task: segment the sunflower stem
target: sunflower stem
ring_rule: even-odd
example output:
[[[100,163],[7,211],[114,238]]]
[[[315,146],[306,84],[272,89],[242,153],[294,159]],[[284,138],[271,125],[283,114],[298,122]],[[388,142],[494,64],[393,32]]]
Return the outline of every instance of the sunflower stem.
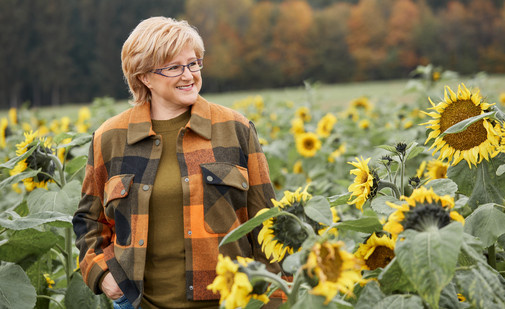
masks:
[[[49,154],[49,156],[55,164],[57,168],[58,172],[60,176],[60,185],[59,185],[61,188],[65,186],[66,182],[62,164],[57,156],[53,155],[54,154]]]
[[[309,237],[312,236],[316,236],[315,232],[314,231],[311,226],[302,221],[299,217],[289,212],[285,211],[284,213],[283,211],[283,215],[286,215],[291,217],[300,224],[305,231]]]
[[[401,194],[404,195],[404,182],[405,166],[405,158],[403,158],[399,161],[401,161],[401,179],[400,184]]]
[[[281,289],[288,297],[289,299],[290,291],[289,287],[287,284],[283,279],[276,275],[267,271],[250,271],[251,281],[253,281],[256,279],[260,279],[271,283],[275,285]]]
[[[488,264],[495,269],[496,269],[496,257],[495,246],[494,244],[489,247],[488,248]]]
[[[72,257],[72,243],[73,245],[72,238],[72,230],[70,227],[66,227],[65,230],[65,252],[66,252],[65,256],[66,260],[65,267],[67,282],[67,288],[69,287],[70,283],[70,278],[73,271],[72,262],[73,264]]]
[[[298,291],[303,281],[301,278],[303,277],[302,272],[302,268],[299,268],[294,276],[293,285],[291,289],[291,294],[289,298],[288,296],[288,301],[289,307],[293,306],[297,302],[298,296]]]
[[[400,198],[401,194],[399,190],[395,184],[383,180],[379,180],[378,187],[378,191],[379,191],[384,188],[388,188],[392,189],[393,192],[395,197],[398,199]]]
[[[42,298],[47,299],[53,302],[59,306],[57,307],[64,309],[65,307],[58,301],[54,298],[51,297],[47,295],[37,295],[37,298]]]

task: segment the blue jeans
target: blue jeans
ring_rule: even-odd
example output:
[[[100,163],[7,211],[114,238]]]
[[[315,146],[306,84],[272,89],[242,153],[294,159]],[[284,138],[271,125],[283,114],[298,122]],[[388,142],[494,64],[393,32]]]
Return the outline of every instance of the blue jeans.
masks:
[[[113,308],[116,309],[134,309],[134,307],[132,305],[125,296],[126,295],[122,295],[121,297],[113,301]],[[139,309],[141,309],[140,306]]]

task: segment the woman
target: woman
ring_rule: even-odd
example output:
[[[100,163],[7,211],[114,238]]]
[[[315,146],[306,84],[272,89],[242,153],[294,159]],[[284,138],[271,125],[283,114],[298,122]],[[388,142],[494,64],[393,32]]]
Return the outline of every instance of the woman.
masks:
[[[80,256],[80,265],[84,281],[96,293],[105,293],[118,309],[120,305],[147,308],[218,308],[218,296],[205,288],[214,280],[218,253],[232,257],[247,256],[268,264],[257,243],[257,235],[250,235],[223,247],[218,247],[221,238],[263,208],[269,207],[274,194],[265,157],[261,149],[253,124],[240,114],[227,108],[208,102],[198,94],[202,85],[201,70],[203,66],[204,44],[197,31],[186,22],[163,17],[154,17],[143,21],[134,29],[124,44],[121,55],[123,72],[133,96],[133,107],[107,121],[93,134],[80,203],[73,220]],[[280,272],[279,264],[270,264],[271,271]]]

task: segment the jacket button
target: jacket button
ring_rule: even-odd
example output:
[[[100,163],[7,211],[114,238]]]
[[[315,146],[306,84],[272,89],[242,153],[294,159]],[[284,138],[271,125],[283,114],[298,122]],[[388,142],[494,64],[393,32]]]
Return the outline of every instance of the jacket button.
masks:
[[[206,181],[212,182],[213,181],[213,177],[209,175],[209,177],[208,175],[206,179],[208,180]]]
[[[149,189],[149,185],[144,185],[143,188],[144,191],[148,191]]]
[[[192,230],[188,231],[188,235],[192,235],[192,231],[190,231]]]
[[[248,183],[244,182],[243,181],[242,186],[245,190],[247,188],[247,184]]]
[[[193,290],[193,286],[192,285],[188,287],[190,288],[188,289]]]
[[[185,182],[189,182],[189,178],[187,176],[184,180]]]
[[[143,246],[144,242],[142,239],[140,240],[138,241],[140,242],[138,242],[140,246]]]
[[[158,139],[155,140],[155,145],[158,146],[160,145],[161,141]]]
[[[124,188],[123,191],[122,189],[120,194],[122,195],[125,195],[126,191]]]

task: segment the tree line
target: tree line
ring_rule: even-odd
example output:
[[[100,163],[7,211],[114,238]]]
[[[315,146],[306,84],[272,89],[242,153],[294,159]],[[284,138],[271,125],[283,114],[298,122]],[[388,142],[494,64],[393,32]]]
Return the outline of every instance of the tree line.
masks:
[[[359,80],[403,78],[418,65],[432,64],[467,74],[483,71],[491,73],[505,73],[505,0],[240,0],[35,0],[0,0],[0,62],[4,71],[0,75],[0,108],[16,107],[25,102],[33,106],[91,101],[96,96],[110,96],[120,100],[128,97],[127,87],[122,77],[120,58],[121,45],[140,20],[153,16],[163,15],[187,20],[198,29],[204,40],[206,49],[204,65],[204,92],[280,87],[302,85],[304,80],[334,83]]]

